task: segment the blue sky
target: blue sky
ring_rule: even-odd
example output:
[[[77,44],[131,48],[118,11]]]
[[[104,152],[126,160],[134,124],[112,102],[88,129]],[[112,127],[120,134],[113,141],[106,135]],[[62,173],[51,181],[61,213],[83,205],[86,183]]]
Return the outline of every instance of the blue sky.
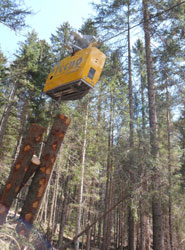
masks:
[[[91,16],[94,12],[94,11],[90,3],[93,2],[99,2],[99,0],[24,0],[25,6],[31,8],[36,14],[26,18],[26,21],[30,28],[22,30],[22,31],[17,33],[0,24],[0,45],[1,49],[10,62],[13,58],[13,55],[18,48],[18,41],[24,41],[26,36],[27,32],[33,29],[37,32],[40,39],[44,39],[49,42],[49,39],[52,33],[55,33],[57,27],[58,27],[64,22],[68,21],[72,27],[76,29],[80,28],[84,20]]]

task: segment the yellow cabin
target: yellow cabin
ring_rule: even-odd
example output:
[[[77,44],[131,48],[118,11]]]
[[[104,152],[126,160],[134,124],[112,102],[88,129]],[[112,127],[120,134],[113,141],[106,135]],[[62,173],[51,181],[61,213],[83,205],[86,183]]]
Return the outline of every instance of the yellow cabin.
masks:
[[[44,92],[51,97],[57,100],[74,100],[82,98],[86,94],[87,94],[90,89],[93,88],[99,79],[101,73],[105,62],[106,57],[99,49],[95,47],[89,46],[89,47],[81,50],[77,52],[72,56],[70,56],[60,61],[60,63],[54,67],[54,70],[50,73],[48,77],[44,88]]]

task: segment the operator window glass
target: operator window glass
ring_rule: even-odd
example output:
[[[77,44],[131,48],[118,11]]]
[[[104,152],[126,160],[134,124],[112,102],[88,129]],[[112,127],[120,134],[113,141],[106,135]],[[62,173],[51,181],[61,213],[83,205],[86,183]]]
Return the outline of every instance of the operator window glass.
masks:
[[[91,80],[93,80],[96,70],[91,67],[89,71],[88,76]]]

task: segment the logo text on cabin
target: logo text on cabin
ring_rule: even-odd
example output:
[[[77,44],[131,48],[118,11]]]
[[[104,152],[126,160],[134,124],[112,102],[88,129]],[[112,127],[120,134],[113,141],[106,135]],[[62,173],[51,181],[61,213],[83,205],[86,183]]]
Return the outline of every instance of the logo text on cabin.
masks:
[[[81,57],[76,60],[74,60],[68,63],[64,64],[58,64],[54,69],[55,75],[57,74],[61,74],[60,73],[68,71],[72,69],[76,69],[79,68],[80,65],[82,61],[82,57]]]

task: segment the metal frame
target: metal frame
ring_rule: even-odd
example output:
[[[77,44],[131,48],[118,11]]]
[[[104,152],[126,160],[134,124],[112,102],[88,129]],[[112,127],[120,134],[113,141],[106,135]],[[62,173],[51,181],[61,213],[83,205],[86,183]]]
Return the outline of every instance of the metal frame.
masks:
[[[93,88],[93,86],[88,83],[84,80],[82,79],[80,79],[64,84],[58,87],[53,89],[46,92],[47,95],[56,100],[76,100],[81,98],[88,93],[91,88]]]

